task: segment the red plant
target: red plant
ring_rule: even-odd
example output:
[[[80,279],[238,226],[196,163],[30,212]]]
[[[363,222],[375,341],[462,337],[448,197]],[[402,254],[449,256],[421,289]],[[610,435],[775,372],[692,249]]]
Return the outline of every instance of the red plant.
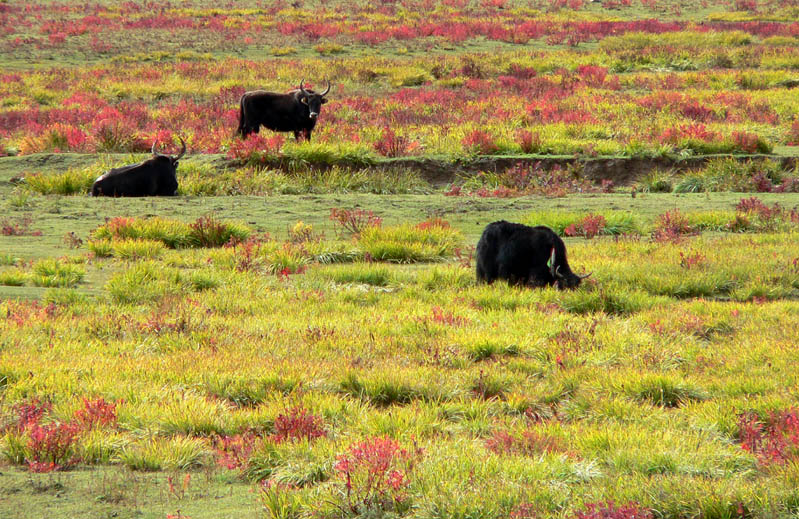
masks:
[[[280,134],[276,134],[266,137],[256,134],[250,134],[246,139],[234,139],[231,143],[228,153],[228,158],[241,160],[245,162],[256,163],[264,163],[275,157],[279,157],[286,138]]]
[[[476,249],[474,245],[470,245],[463,248],[456,248],[454,251],[454,257],[461,267],[469,269],[471,268],[472,261]]]
[[[685,269],[689,269],[697,267],[702,265],[706,259],[706,256],[698,252],[691,254],[686,255],[681,251],[679,252],[680,260],[680,266]]]
[[[11,219],[5,218],[0,221],[0,234],[7,236],[21,236],[29,234],[33,236],[39,236],[42,234],[39,230],[30,231],[30,226],[32,222],[32,218],[29,216],[23,216],[15,219]]]
[[[657,242],[677,242],[681,240],[683,236],[696,233],[690,225],[686,216],[681,213],[677,208],[662,214],[657,217],[655,223],[655,229],[652,235],[652,239]]]
[[[659,137],[660,143],[673,144],[681,144],[683,140],[694,140],[704,142],[712,142],[721,140],[721,135],[716,132],[707,129],[704,124],[688,124],[675,127],[667,128]]]
[[[499,148],[493,138],[488,133],[478,129],[471,132],[462,140],[462,144],[467,152],[484,155],[490,155],[496,153],[499,149]]]
[[[216,437],[214,440],[214,447],[216,451],[216,456],[217,464],[230,470],[244,469],[248,466],[250,457],[256,442],[261,438],[250,430],[239,435]]]
[[[279,414],[275,420],[274,427],[274,438],[276,442],[281,442],[289,440],[298,440],[305,439],[310,440],[322,437],[327,436],[322,418],[313,414],[302,408],[296,407],[291,409],[285,414]]]
[[[491,437],[484,441],[486,448],[498,454],[519,454],[529,456],[537,456],[543,453],[565,453],[569,455],[576,455],[558,439],[550,436],[544,436],[533,430],[528,429],[522,432],[521,436],[516,436],[501,430],[494,431]]]
[[[444,192],[444,196],[460,196],[464,194],[462,190],[462,186],[457,185],[453,183],[448,190]]]
[[[618,506],[612,501],[597,503],[585,503],[584,510],[578,510],[575,514],[577,519],[652,519],[653,515],[651,511],[640,507],[637,503],[631,502],[626,505]]]
[[[357,236],[367,227],[373,226],[378,227],[382,224],[382,218],[375,215],[371,210],[355,209],[347,209],[331,208],[330,219],[331,220],[345,230]]]
[[[536,519],[538,515],[538,510],[533,504],[529,503],[521,503],[513,507],[510,513],[509,519]]]
[[[450,326],[462,326],[469,323],[468,319],[463,317],[457,316],[450,312],[445,312],[440,306],[435,306],[431,309],[433,314],[432,321],[438,324],[444,324]]]
[[[732,132],[732,140],[738,150],[748,153],[755,153],[759,151],[768,151],[761,149],[762,145],[759,136],[753,133],[743,132]]]
[[[47,472],[69,468],[80,460],[74,453],[75,443],[82,429],[81,425],[73,422],[67,423],[53,423],[42,425],[36,422],[28,430],[28,448],[31,453],[31,459],[26,459],[31,472]]]
[[[591,239],[596,236],[602,234],[606,226],[606,218],[602,215],[587,214],[580,222],[571,224],[563,230],[566,236],[583,236],[587,239]]]
[[[237,271],[241,272],[255,270],[262,265],[262,259],[260,255],[262,243],[271,239],[267,233],[262,236],[250,236],[247,240],[242,242],[237,240],[232,235],[225,247],[232,247],[234,250],[234,259]]]
[[[517,135],[518,142],[523,152],[529,154],[539,152],[542,146],[542,140],[539,133],[526,130],[520,130]]]
[[[94,400],[90,400],[84,397],[83,400],[83,407],[75,412],[74,419],[85,429],[90,429],[95,426],[115,426],[117,422],[117,414],[116,407],[117,403],[111,402],[106,402],[102,397]]]
[[[399,157],[407,154],[418,146],[418,144],[410,141],[407,137],[401,136],[397,136],[395,132],[389,127],[385,127],[382,132],[379,140],[375,142],[374,146],[377,152],[386,157]]]
[[[736,220],[741,219],[750,224],[750,219],[754,218],[761,229],[772,229],[780,222],[784,220],[794,221],[795,210],[787,213],[777,202],[771,208],[756,197],[752,197],[745,199],[741,199],[736,206]]]
[[[49,413],[52,409],[52,404],[48,401],[43,401],[35,397],[30,400],[15,405],[13,408],[17,416],[16,423],[12,426],[17,432],[21,432],[39,423],[43,416]]]
[[[756,456],[761,464],[783,464],[792,460],[796,460],[799,453],[799,408],[790,408],[786,410],[770,412],[768,418],[763,420],[754,413],[744,413],[738,416],[739,437],[742,448]]]
[[[338,456],[334,468],[338,477],[344,485],[347,506],[352,512],[357,513],[372,510],[395,510],[407,500],[406,490],[416,466],[423,455],[423,449],[415,447],[410,450],[403,448],[398,442],[386,437],[379,437],[365,440],[351,446],[345,454]]]
[[[449,222],[445,220],[440,217],[433,217],[435,218],[430,218],[416,225],[416,228],[420,230],[427,230],[432,228],[445,229],[450,228]]]
[[[173,476],[167,476],[167,482],[169,494],[173,496],[178,499],[183,499],[187,491],[188,491],[191,479],[191,474],[187,473],[184,477],[181,487],[178,489],[174,483]],[[188,517],[187,515],[182,517]],[[177,512],[180,514],[180,511]]]

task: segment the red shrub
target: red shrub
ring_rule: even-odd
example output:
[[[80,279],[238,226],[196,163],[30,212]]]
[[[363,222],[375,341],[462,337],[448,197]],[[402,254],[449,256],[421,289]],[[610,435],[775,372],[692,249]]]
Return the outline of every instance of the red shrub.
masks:
[[[81,425],[77,423],[55,423],[41,425],[35,422],[28,430],[29,440],[27,444],[33,458],[26,460],[32,472],[46,472],[68,468],[79,461],[74,452],[75,444],[77,437],[82,430]]]
[[[688,235],[696,233],[690,225],[687,218],[677,208],[662,214],[657,217],[655,223],[655,229],[652,235],[653,240],[659,242],[676,242],[681,240],[684,235]]]
[[[519,454],[529,456],[537,456],[543,453],[565,453],[571,455],[575,455],[559,439],[552,437],[542,435],[533,430],[526,430],[522,432],[521,436],[515,436],[505,431],[498,430],[493,433],[491,437],[485,440],[486,447],[493,452],[500,454]]]
[[[391,128],[387,127],[382,130],[380,139],[374,145],[376,151],[382,155],[388,157],[398,157],[407,154],[418,146],[418,144],[410,141],[407,137],[397,136]]]
[[[416,228],[422,230],[427,230],[433,228],[445,229],[450,228],[449,222],[445,220],[440,217],[433,217],[435,218],[430,218],[416,225]]]
[[[576,70],[577,75],[585,82],[589,85],[595,87],[603,84],[608,72],[607,68],[593,65],[579,65]]]
[[[21,236],[29,234],[36,236],[41,235],[41,231],[31,231],[30,226],[32,222],[32,218],[29,216],[22,216],[14,219],[3,218],[0,222],[0,234],[7,236]]]
[[[235,139],[231,142],[227,156],[231,159],[236,159],[251,163],[263,163],[268,161],[273,158],[280,156],[282,148],[285,142],[285,137],[280,134],[276,134],[266,137],[256,134],[251,134],[245,139]]]
[[[279,414],[275,420],[274,427],[275,432],[274,437],[275,441],[280,442],[288,440],[296,440],[305,439],[310,440],[321,437],[327,436],[322,418],[314,415],[302,408],[296,407],[289,410],[287,414]]]
[[[653,515],[651,511],[640,507],[637,503],[631,502],[626,505],[617,507],[613,501],[608,501],[601,503],[585,503],[584,510],[578,510],[575,515],[577,519],[652,519]]]
[[[385,437],[368,439],[351,446],[345,454],[338,456],[334,468],[338,477],[343,482],[347,508],[356,513],[372,510],[395,510],[408,498],[405,490],[408,486],[416,466],[423,454],[422,448],[415,448],[409,451],[392,439]]]
[[[254,448],[255,444],[260,438],[254,433],[249,431],[242,434],[231,436],[218,437],[214,439],[214,446],[216,453],[217,464],[230,470],[244,469],[248,466],[250,456]]]
[[[521,130],[517,135],[518,142],[521,148],[524,153],[535,153],[541,151],[542,141],[539,132],[531,132],[527,130]]]
[[[74,418],[84,429],[90,429],[95,426],[115,426],[117,422],[116,402],[106,402],[102,397],[95,400],[89,400],[83,397],[83,407],[75,412]]]
[[[488,133],[481,130],[473,130],[470,134],[465,137],[462,141],[465,150],[470,153],[485,155],[495,154],[499,149],[493,138]]]
[[[736,132],[738,131],[732,133],[732,140],[738,150],[748,153],[755,153],[759,151],[762,151],[760,138],[755,133],[741,132]]]
[[[580,222],[570,225],[564,229],[564,234],[567,236],[582,236],[587,239],[591,239],[596,236],[602,234],[606,226],[606,218],[602,215],[587,214]]]
[[[702,265],[706,259],[706,256],[698,252],[691,254],[685,254],[681,251],[679,252],[680,260],[680,266],[685,269],[689,269],[697,267]]]
[[[49,413],[52,409],[52,404],[48,401],[42,401],[37,396],[32,399],[15,405],[13,408],[17,416],[16,423],[12,426],[19,432],[26,430],[34,425],[39,424],[43,416]]]
[[[754,413],[744,413],[738,416],[739,438],[743,449],[755,455],[761,464],[782,464],[792,460],[796,460],[799,446],[799,409],[791,408],[786,410],[770,412],[768,419],[762,420]]]
[[[434,306],[432,309],[433,316],[432,321],[438,324],[444,324],[450,326],[461,326],[469,323],[469,319],[463,317],[457,316],[450,312],[445,312],[440,306]]]

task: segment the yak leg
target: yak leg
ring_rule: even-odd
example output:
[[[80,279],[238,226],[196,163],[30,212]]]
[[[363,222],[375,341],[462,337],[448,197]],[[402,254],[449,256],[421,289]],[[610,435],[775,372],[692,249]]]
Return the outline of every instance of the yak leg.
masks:
[[[311,138],[311,131],[310,129],[306,129],[305,131],[304,129],[304,136],[307,141],[310,142]]]

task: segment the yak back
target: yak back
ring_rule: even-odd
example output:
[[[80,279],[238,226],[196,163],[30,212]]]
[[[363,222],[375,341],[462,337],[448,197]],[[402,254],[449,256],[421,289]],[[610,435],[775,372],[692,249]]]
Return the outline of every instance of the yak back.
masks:
[[[558,288],[572,288],[580,285],[580,278],[571,271],[567,259],[565,245],[560,237],[551,229],[545,226],[530,227],[526,225],[504,221],[497,221],[486,226],[477,246],[477,280],[491,283],[497,279],[503,279],[512,284],[539,286],[555,285],[556,280]],[[553,248],[555,252],[555,266],[562,277],[558,279],[554,277],[548,265]]]
[[[133,197],[140,196],[170,196],[175,195],[178,187],[176,172],[177,163],[167,156],[159,155],[139,163],[112,169],[98,178],[93,184],[91,194],[97,196]]]

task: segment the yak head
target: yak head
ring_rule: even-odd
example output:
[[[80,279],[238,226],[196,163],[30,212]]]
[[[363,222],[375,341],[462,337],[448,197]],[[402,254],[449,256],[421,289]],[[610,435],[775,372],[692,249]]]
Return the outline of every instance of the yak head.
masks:
[[[573,273],[567,266],[561,270],[562,265],[558,263],[555,247],[552,247],[549,262],[548,261],[550,273],[554,280],[554,285],[560,289],[574,289],[578,287],[583,279],[588,278],[592,273],[580,276]]]
[[[299,101],[308,106],[310,119],[316,119],[321,111],[321,105],[327,103],[328,100],[324,97],[329,93],[331,85],[328,79],[327,81],[327,88],[322,93],[317,93],[312,90],[306,90],[304,87],[304,79],[300,82],[299,91]]]
[[[166,162],[168,161],[171,168],[176,169],[178,165],[180,158],[185,154],[186,148],[186,144],[182,137],[179,136],[182,146],[180,153],[176,156],[172,156],[156,152],[156,142],[153,143],[151,150],[151,152],[156,160],[160,162]]]

